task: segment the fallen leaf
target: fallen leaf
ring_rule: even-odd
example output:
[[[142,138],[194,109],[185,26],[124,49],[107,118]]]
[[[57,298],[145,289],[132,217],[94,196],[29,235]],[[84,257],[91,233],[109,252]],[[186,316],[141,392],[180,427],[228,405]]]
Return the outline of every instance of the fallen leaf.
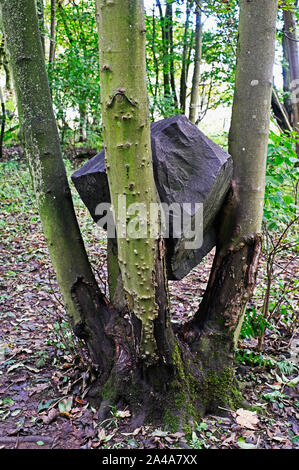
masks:
[[[151,435],[154,437],[163,437],[167,436],[168,433],[158,429],[156,429]]]
[[[58,408],[61,414],[62,413],[69,413],[71,411],[72,407],[73,400],[72,397],[71,398],[65,399],[59,402],[58,404]]]
[[[177,432],[175,433],[169,435],[169,436],[174,438],[179,439],[185,436],[185,433]]]
[[[122,418],[130,417],[131,415],[130,411],[128,410],[124,410],[126,411],[117,411],[117,417]]]
[[[100,442],[105,441],[106,437],[105,431],[102,427],[100,430],[99,428],[98,434],[98,438]]]
[[[85,405],[87,402],[83,400],[78,397],[76,397],[75,400],[76,402],[82,405]]]
[[[247,410],[241,408],[236,411],[237,416],[236,421],[238,424],[249,429],[255,429],[255,425],[259,422],[259,420],[256,414],[256,412],[254,412]]]
[[[8,373],[18,368],[23,367],[24,367],[24,364],[22,363],[18,363],[13,365],[7,369],[7,373]]]

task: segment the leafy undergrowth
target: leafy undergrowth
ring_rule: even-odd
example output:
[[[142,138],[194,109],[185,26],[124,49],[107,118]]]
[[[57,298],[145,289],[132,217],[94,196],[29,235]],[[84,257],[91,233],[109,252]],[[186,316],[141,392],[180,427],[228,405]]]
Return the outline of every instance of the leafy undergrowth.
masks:
[[[135,429],[128,409],[110,408],[110,418],[101,421],[96,410],[90,407],[85,398],[92,379],[92,372],[84,347],[70,332],[34,202],[29,176],[24,163],[12,154],[9,161],[1,163],[0,191],[1,201],[0,224],[2,235],[0,243],[1,260],[0,293],[0,448],[163,448],[190,448],[195,449],[212,448],[298,448],[298,377],[297,356],[298,340],[284,315],[274,323],[267,325],[263,355],[257,351],[257,340],[254,334],[248,335],[248,318],[239,345],[237,360],[237,377],[248,405],[246,409],[226,410],[226,416],[207,416],[195,425],[195,430],[190,434],[179,432],[174,433],[148,426]],[[182,281],[170,283],[173,322],[186,321],[198,305],[207,282],[212,259],[212,253]],[[87,211],[72,188],[76,209],[88,251],[102,289],[106,284],[106,247],[105,234],[93,224]],[[260,302],[259,289],[263,289],[264,267],[262,262],[257,293],[250,306],[251,312],[258,311]],[[296,291],[288,295],[288,308],[292,310],[296,297]],[[288,263],[288,272],[295,270],[295,264],[290,263],[287,256],[279,264]],[[223,415],[224,410],[219,410],[219,415]]]

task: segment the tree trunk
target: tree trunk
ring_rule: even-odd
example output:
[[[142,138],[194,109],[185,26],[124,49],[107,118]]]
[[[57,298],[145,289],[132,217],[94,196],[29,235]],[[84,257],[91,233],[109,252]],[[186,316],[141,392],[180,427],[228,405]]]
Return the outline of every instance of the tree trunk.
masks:
[[[197,111],[199,95],[200,69],[201,58],[202,44],[202,14],[201,10],[202,6],[202,0],[196,0],[196,21],[195,44],[194,71],[193,74],[191,95],[190,102],[189,118],[191,122],[195,123],[197,118]]]
[[[5,44],[4,37],[1,38],[0,47],[0,68],[2,65],[5,72],[5,85],[6,89],[10,91],[11,89],[11,80],[8,59],[5,47]]]
[[[234,162],[234,173],[232,187],[222,210],[215,258],[206,291],[199,309],[190,325],[186,329],[186,333],[194,343],[193,348],[199,352],[207,367],[215,370],[218,377],[225,368],[230,369],[233,361],[234,349],[240,330],[246,305],[254,289],[259,256],[261,249],[261,228],[265,181],[265,170],[268,139],[273,69],[275,41],[275,31],[277,8],[277,0],[240,0],[240,11],[239,39],[236,78],[231,125],[229,136],[229,150]],[[197,340],[193,329],[198,330],[199,340]]]
[[[160,22],[162,34],[162,52],[163,56],[162,60],[163,66],[163,73],[164,91],[164,95],[165,97],[169,97],[171,93],[170,81],[169,66],[169,59],[168,57],[169,53],[167,36],[166,27],[165,17],[164,17],[162,8],[160,0],[156,0],[159,11],[160,18]]]
[[[101,71],[101,95],[106,165],[112,204],[115,208],[117,233],[117,254],[122,283],[125,294],[125,307],[117,322],[111,327],[110,332],[116,343],[118,353],[109,379],[104,390],[99,388],[99,394],[104,398],[129,402],[131,410],[143,419],[151,414],[152,418],[161,421],[161,415],[165,414],[175,396],[180,393],[188,393],[190,387],[183,370],[180,346],[171,327],[166,273],[164,240],[159,236],[159,221],[156,236],[150,235],[150,226],[148,217],[143,221],[145,225],[145,237],[135,239],[128,235],[121,236],[122,226],[117,223],[120,206],[119,195],[126,196],[125,213],[127,217],[124,224],[128,231],[133,218],[128,209],[131,203],[143,204],[148,215],[151,203],[159,203],[154,181],[152,161],[146,83],[145,56],[145,32],[142,0],[116,0],[112,3],[108,3],[104,0],[97,0],[97,9]],[[190,397],[186,396],[177,406],[179,412],[190,404]],[[117,278],[117,267],[114,262],[114,268]],[[102,407],[107,404],[104,399]]]
[[[294,130],[299,134],[299,98],[298,94],[299,82],[299,53],[298,40],[296,28],[296,19],[294,11],[283,10],[284,24],[284,32],[289,65],[291,85],[291,89],[294,95],[292,98],[292,106],[293,110],[292,123]],[[299,144],[297,144],[297,152],[299,155]],[[297,6],[297,1],[295,3]]]
[[[93,362],[104,371],[109,367],[113,353],[112,343],[104,334],[104,327],[110,316],[104,297],[100,292],[93,275],[87,256],[76,218],[61,153],[58,133],[53,110],[41,42],[35,5],[35,0],[0,0],[4,29],[17,99],[19,118],[40,215],[49,250],[67,311],[71,318],[75,333],[87,342]]]
[[[159,202],[154,182],[151,155],[150,132],[147,101],[145,66],[145,30],[143,22],[142,1],[118,0],[109,5],[103,0],[98,0],[99,41],[101,57],[101,94],[103,125],[106,156],[106,165],[112,203],[117,213],[120,209],[118,195],[126,195],[127,207],[133,203],[144,203],[148,212],[152,203]],[[164,259],[162,251],[162,242],[158,236],[150,239],[149,224],[146,229],[146,238],[133,239],[128,236],[121,238],[119,226],[117,232],[118,258],[129,309],[138,320],[139,328],[141,357],[150,362],[155,362],[160,347],[154,333],[154,320],[161,315],[169,315],[167,300],[158,307],[157,289],[161,298],[167,299],[167,285],[164,273]],[[155,281],[160,276],[162,283],[155,287]],[[127,231],[133,217],[130,216],[126,224]],[[115,37],[116,28],[120,33]],[[134,43],[134,54],[131,48]]]
[[[187,65],[188,39],[188,35],[190,15],[190,10],[188,2],[186,2],[186,18],[184,32],[183,50],[182,57],[182,67],[180,81],[180,108],[182,113],[185,114],[186,108],[187,85],[187,80],[188,78],[187,73],[188,67],[187,69]]]
[[[156,99],[158,91],[159,87],[159,63],[156,52],[156,44],[155,46],[156,38],[156,25],[155,8],[153,8],[152,17],[152,40],[151,42],[153,59],[155,74],[154,96]]]
[[[292,132],[293,129],[289,120],[289,116],[287,111],[283,104],[280,101],[277,93],[274,88],[272,92],[272,97],[271,104],[273,112],[279,128],[282,132],[287,131]]]
[[[284,106],[287,111],[288,115],[288,119],[290,123],[292,123],[293,117],[293,113],[291,85],[290,84],[291,82],[289,64],[288,59],[288,55],[287,40],[286,36],[284,34],[284,29],[283,32],[282,44],[283,50],[283,59],[282,68],[283,82],[284,100]]]
[[[5,102],[1,87],[0,88],[0,99],[2,115],[1,118],[1,123],[0,142],[0,159],[4,158],[3,157],[3,144],[5,131],[6,115],[6,111]]]
[[[51,15],[50,34],[50,40],[49,59],[49,64],[53,63],[55,59],[55,53],[56,45],[55,41],[56,25],[56,0],[51,0]]]
[[[45,35],[44,12],[44,1],[42,0],[37,0],[37,11],[39,23],[40,33],[41,37],[42,47],[44,55],[45,55]]]
[[[173,8],[172,10],[173,0],[166,4],[166,11],[165,15],[166,25],[167,49],[170,56],[169,63],[169,69],[170,77],[171,91],[173,99],[173,104],[175,109],[179,108],[178,107],[178,103],[176,91],[175,81],[174,58],[173,30]]]

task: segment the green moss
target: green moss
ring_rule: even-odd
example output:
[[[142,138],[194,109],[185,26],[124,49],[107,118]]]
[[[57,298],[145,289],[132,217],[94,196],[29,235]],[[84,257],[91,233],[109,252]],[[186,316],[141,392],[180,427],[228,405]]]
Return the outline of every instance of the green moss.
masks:
[[[177,373],[179,377],[179,380],[181,380],[184,382],[186,382],[186,378],[184,365],[182,360],[178,343],[176,343],[174,347],[173,358],[173,362],[177,369]]]
[[[220,406],[226,407],[228,406],[232,409],[236,409],[244,400],[240,392],[237,388],[233,368],[224,368],[223,372],[219,375],[213,370],[209,371],[201,387],[201,392],[204,404],[208,410],[216,408]]]
[[[109,399],[109,401],[114,402],[117,398],[118,393],[114,383],[112,379],[109,379],[104,385],[100,392],[103,400]]]
[[[165,414],[164,413],[163,421],[167,429],[174,433],[178,431],[180,422],[179,417],[174,415],[171,411],[167,410]]]
[[[176,343],[174,347],[173,357],[173,361],[176,367],[176,376],[171,385],[170,397],[169,402],[170,404],[165,412],[163,421],[166,428],[172,431],[180,429],[181,430],[188,426],[188,431],[192,431],[192,423],[200,421],[200,414],[197,408],[199,401],[199,395],[198,380],[192,374],[191,368],[192,364],[188,361],[183,360],[180,349],[178,344]]]
[[[185,424],[183,427],[183,431],[186,435],[186,438],[188,442],[192,437],[193,428],[192,427],[190,424]]]

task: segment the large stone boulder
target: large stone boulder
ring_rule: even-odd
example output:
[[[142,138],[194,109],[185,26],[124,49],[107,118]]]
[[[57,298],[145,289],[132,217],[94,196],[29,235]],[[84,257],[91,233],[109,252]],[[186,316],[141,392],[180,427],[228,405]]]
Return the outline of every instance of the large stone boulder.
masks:
[[[196,210],[195,203],[202,203],[203,215],[202,227],[203,235],[203,242],[200,247],[186,249],[184,236],[179,234],[173,230],[173,220],[170,212],[170,237],[165,239],[167,250],[166,258],[169,280],[181,279],[189,273],[215,245],[217,230],[217,215],[229,188],[233,170],[232,157],[207,137],[183,115],[179,115],[151,124],[151,142],[155,183],[162,203],[170,204],[177,203],[181,206],[186,203],[190,203],[189,214],[194,218]],[[72,179],[77,190],[84,203],[88,208],[93,219],[97,222],[99,217],[95,215],[96,206],[102,202],[110,202],[110,193],[105,169],[104,150],[90,160],[72,175]]]

